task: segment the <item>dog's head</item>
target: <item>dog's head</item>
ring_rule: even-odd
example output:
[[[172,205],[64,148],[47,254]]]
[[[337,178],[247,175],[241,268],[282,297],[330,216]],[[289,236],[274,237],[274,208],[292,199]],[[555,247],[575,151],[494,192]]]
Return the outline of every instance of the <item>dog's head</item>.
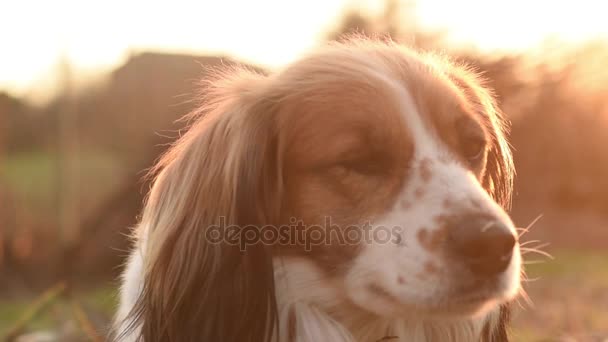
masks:
[[[353,306],[377,316],[429,315],[466,317],[485,312],[512,298],[519,288],[520,257],[515,230],[504,209],[508,206],[514,173],[503,120],[491,95],[472,71],[439,57],[418,53],[394,44],[361,40],[331,45],[268,77],[240,70],[222,74],[205,91],[204,114],[160,162],[158,175],[141,222],[148,229],[145,285],[133,316],[140,319],[145,340],[185,340],[200,336],[216,340],[258,341],[269,337],[276,320],[276,308],[272,258],[287,256],[309,260]],[[276,227],[278,234],[254,235],[265,227]],[[330,239],[318,239],[324,232],[333,234]],[[284,233],[297,233],[299,238],[286,237]]]

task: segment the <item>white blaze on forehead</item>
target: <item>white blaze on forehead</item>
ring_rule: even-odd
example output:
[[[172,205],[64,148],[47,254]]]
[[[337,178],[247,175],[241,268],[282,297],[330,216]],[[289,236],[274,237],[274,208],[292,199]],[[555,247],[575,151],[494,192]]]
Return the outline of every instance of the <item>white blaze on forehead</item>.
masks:
[[[437,158],[440,154],[440,143],[433,135],[431,130],[426,125],[414,100],[403,84],[395,86],[401,110],[400,112],[403,116],[408,129],[412,137],[414,145],[414,161],[420,160],[423,158]]]
[[[409,91],[404,84],[373,70],[369,70],[370,76],[385,84],[390,92],[386,94],[391,97],[388,101],[396,101],[398,105],[400,113],[403,117],[408,130],[411,134],[414,145],[414,160],[419,160],[426,157],[433,157],[437,158],[442,155],[442,151],[439,140],[434,136],[432,132],[426,125],[416,104]],[[447,152],[444,149],[443,153]]]

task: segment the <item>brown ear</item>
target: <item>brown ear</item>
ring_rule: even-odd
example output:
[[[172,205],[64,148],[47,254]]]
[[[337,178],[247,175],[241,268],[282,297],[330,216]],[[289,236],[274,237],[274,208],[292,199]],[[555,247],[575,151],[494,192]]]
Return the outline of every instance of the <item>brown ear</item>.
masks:
[[[491,91],[484,86],[482,80],[474,73],[463,67],[454,67],[450,70],[449,75],[458,88],[462,91],[464,95],[477,111],[491,136],[491,145],[488,153],[485,173],[483,179],[482,185],[494,199],[498,203],[505,209],[509,209],[511,201],[513,185],[513,181],[515,173],[511,151],[507,138],[509,127],[508,123],[504,118],[496,103]]]
[[[133,328],[141,330],[140,336],[145,342],[158,341],[268,341],[276,325],[277,315],[272,260],[268,247],[259,242],[244,249],[224,241],[211,243],[208,237],[210,227],[243,227],[249,225],[259,226],[272,223],[280,209],[282,187],[277,136],[272,111],[258,95],[247,93],[246,89],[255,89],[264,81],[263,77],[246,73],[216,81],[207,91],[205,113],[162,159],[156,168],[158,174],[145,207],[141,224],[147,244],[144,256],[145,270],[142,292],[130,316]]]

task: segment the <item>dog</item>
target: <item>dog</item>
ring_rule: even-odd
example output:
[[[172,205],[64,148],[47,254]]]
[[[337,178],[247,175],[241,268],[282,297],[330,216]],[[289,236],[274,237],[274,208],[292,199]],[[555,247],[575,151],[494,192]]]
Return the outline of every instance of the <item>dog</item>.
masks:
[[[514,167],[506,136],[509,128],[491,92],[475,71],[444,56],[414,50],[393,42],[359,38],[328,44],[269,76],[238,67],[218,71],[201,92],[202,104],[191,117],[191,127],[165,154],[152,171],[155,177],[135,233],[135,245],[125,268],[114,332],[117,341],[271,341],[280,342],[468,341],[507,342],[508,305],[520,291],[521,255],[515,228],[507,213],[513,185]]]

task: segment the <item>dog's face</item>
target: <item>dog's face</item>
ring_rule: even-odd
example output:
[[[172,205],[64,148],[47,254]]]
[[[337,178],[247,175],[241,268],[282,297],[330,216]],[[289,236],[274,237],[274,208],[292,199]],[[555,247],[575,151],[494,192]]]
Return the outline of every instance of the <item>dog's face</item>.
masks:
[[[298,84],[277,109],[285,135],[283,174],[285,185],[284,216],[301,219],[305,226],[325,227],[327,233],[342,232],[342,236],[302,250],[302,246],[289,247],[298,251],[297,256],[313,262],[320,272],[316,277],[328,277],[337,293],[345,293],[347,300],[379,316],[420,315],[467,316],[485,311],[513,297],[519,289],[521,261],[514,226],[500,204],[501,187],[510,187],[511,165],[499,118],[490,96],[466,70],[394,47],[379,49],[354,48],[346,51],[338,50],[315,56],[292,67],[279,76],[279,82]]]
[[[509,205],[513,168],[503,122],[491,96],[471,72],[439,58],[422,55],[396,45],[365,41],[355,41],[328,47],[271,76],[235,72],[210,83],[201,112],[205,113],[156,166],[158,173],[142,217],[146,250],[144,284],[132,315],[145,340],[192,340],[253,341],[268,340],[278,316],[277,293],[286,289],[278,284],[273,261],[296,260],[298,265],[279,262],[302,287],[296,290],[297,300],[320,307],[335,305],[359,308],[365,314],[388,317],[415,315],[468,317],[486,311],[513,297],[519,288],[520,256],[513,225],[503,208]],[[211,227],[230,225],[230,236],[247,237],[246,227],[290,226],[296,222],[298,238],[257,240],[243,249],[225,241],[209,241]]]

